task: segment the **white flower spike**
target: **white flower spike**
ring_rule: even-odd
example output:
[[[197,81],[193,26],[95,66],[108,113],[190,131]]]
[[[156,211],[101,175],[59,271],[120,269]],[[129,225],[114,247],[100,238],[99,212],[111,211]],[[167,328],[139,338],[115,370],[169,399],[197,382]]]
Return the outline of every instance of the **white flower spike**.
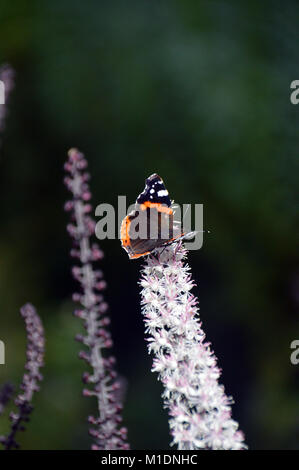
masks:
[[[231,418],[231,409],[232,399],[226,396],[223,386],[219,384],[220,371],[217,365],[217,360],[207,341],[198,318],[197,300],[190,291],[194,285],[190,273],[190,268],[184,261],[187,253],[181,242],[169,246],[147,257],[142,270],[141,284],[142,310],[148,338],[148,351],[154,355],[152,372],[157,372],[164,387],[162,397],[170,416],[169,423],[172,436],[172,445],[176,445],[179,450],[211,449],[216,450],[237,450],[246,449],[243,433],[238,430],[238,423]]]

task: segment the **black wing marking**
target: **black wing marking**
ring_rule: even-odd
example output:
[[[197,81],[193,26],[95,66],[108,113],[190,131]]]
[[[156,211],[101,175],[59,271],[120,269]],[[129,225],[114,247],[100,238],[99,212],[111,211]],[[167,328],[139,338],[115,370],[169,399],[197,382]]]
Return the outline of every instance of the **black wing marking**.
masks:
[[[161,177],[157,174],[153,174],[148,178],[146,180],[145,188],[143,192],[137,197],[136,203],[141,204],[147,202],[156,203],[160,203],[165,205],[169,207],[171,206],[171,201],[167,190]]]

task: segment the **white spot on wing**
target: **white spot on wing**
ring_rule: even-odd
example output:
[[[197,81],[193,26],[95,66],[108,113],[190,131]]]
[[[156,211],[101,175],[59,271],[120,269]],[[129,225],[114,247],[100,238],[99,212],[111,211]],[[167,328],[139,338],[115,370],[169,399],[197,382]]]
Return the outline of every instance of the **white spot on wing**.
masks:
[[[168,191],[166,190],[161,190],[157,192],[158,196],[159,197],[168,196]]]

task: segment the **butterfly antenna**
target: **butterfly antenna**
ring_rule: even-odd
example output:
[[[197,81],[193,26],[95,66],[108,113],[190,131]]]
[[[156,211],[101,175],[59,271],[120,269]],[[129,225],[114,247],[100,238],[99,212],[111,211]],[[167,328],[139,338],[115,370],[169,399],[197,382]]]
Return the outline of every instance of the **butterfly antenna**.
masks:
[[[183,215],[183,222],[185,218],[188,211],[190,207],[190,204],[188,204],[186,209]]]

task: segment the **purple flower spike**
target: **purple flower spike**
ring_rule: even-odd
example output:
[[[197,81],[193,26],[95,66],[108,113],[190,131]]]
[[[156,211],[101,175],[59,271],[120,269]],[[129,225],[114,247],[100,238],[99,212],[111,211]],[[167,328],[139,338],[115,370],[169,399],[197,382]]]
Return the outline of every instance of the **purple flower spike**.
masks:
[[[6,383],[1,387],[0,392],[0,417],[2,413],[3,414],[5,408],[7,404],[10,400],[14,391],[14,387],[13,385],[9,383]]]
[[[148,257],[143,268],[141,281],[142,311],[148,337],[148,351],[154,355],[152,372],[157,372],[164,386],[163,399],[170,416],[169,423],[172,436],[172,445],[177,445],[179,450],[197,450],[201,449],[226,450],[247,449],[242,432],[238,431],[238,423],[231,418],[232,399],[226,396],[223,386],[219,384],[220,371],[217,365],[217,360],[205,338],[205,334],[198,319],[197,300],[191,292],[193,285],[189,266],[184,262],[187,252],[179,242],[163,249],[159,254]]]
[[[88,184],[89,175],[86,171],[87,161],[82,153],[75,149],[71,149],[68,153],[68,159],[64,167],[67,174],[64,181],[66,186],[72,194],[72,200],[65,203],[65,210],[71,212],[71,223],[66,227],[73,241],[74,246],[71,251],[71,256],[77,260],[77,265],[72,268],[72,274],[81,287],[81,292],[73,293],[73,301],[81,303],[81,308],[73,313],[83,320],[87,335],[80,335],[75,338],[87,347],[89,351],[81,351],[78,356],[87,362],[92,369],[92,373],[84,372],[83,377],[83,382],[90,385],[90,389],[84,388],[83,396],[95,396],[98,404],[98,417],[91,416],[88,420],[94,427],[89,430],[89,434],[93,437],[94,441],[91,448],[95,450],[112,450],[129,449],[126,428],[121,427],[121,406],[118,390],[120,381],[114,369],[114,362],[107,353],[107,349],[112,347],[112,340],[107,327],[109,320],[107,316],[107,305],[101,292],[105,289],[106,284],[104,280],[102,271],[94,269],[93,264],[103,257],[103,252],[96,243],[91,243],[91,237],[94,233],[95,227],[95,222],[89,215],[92,208],[90,204],[91,195]]]
[[[33,409],[32,402],[34,392],[39,391],[39,383],[43,378],[40,372],[40,368],[44,366],[44,362],[45,340],[43,327],[40,319],[34,307],[28,303],[21,308],[21,314],[25,321],[27,336],[27,343],[26,354],[27,360],[25,366],[26,371],[23,376],[23,380],[20,386],[20,392],[15,401],[18,411],[10,413],[11,426],[11,430],[8,436],[1,436],[0,441],[6,450],[20,447],[15,439],[16,433],[25,429],[24,424],[29,421],[30,415]]]

